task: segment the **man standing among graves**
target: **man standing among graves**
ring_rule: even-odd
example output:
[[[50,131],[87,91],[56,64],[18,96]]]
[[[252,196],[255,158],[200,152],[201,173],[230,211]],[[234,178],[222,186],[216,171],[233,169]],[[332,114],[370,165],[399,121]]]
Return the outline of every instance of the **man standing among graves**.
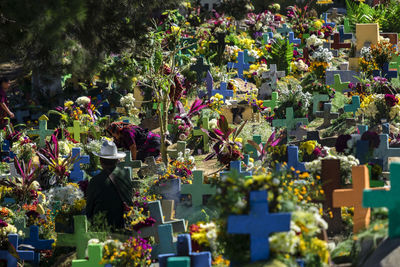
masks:
[[[100,153],[94,155],[99,156],[102,169],[101,173],[95,176],[90,180],[87,192],[87,205],[86,209],[87,217],[92,220],[98,214],[103,213],[105,214],[109,225],[115,228],[123,228],[124,224],[124,213],[128,207],[133,205],[133,185],[129,171],[116,167],[120,159],[125,158],[126,154],[124,153],[118,152],[116,145],[111,141],[104,141]]]
[[[6,93],[10,87],[10,80],[7,78],[0,78],[0,127],[1,129],[5,127],[7,123],[6,117],[13,118],[14,118],[14,113],[11,112],[8,106],[9,105],[8,100]]]

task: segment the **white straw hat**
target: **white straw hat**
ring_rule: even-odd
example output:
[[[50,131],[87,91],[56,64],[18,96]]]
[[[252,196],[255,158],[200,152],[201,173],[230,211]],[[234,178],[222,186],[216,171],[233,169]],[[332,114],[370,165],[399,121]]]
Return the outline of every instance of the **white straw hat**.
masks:
[[[112,141],[105,140],[102,145],[100,153],[95,153],[93,154],[101,158],[110,159],[120,159],[125,158],[126,154],[127,153],[122,152],[118,152],[117,148],[114,142]]]

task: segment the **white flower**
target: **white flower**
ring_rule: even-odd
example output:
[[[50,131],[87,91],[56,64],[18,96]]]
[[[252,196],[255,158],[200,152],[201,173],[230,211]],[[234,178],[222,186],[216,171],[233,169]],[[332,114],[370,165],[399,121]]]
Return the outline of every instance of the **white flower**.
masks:
[[[322,46],[324,41],[316,36],[316,35],[312,34],[314,35],[312,35],[308,38],[306,43],[308,48],[311,48],[311,46],[318,47],[318,46]]]
[[[77,99],[76,100],[76,104],[80,106],[87,106],[90,102],[91,101],[89,97],[83,96],[82,96]]]

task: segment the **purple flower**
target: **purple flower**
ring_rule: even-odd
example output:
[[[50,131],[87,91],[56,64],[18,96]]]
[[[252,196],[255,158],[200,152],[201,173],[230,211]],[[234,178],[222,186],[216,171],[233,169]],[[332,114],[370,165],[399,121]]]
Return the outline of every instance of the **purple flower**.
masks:
[[[394,95],[390,94],[385,94],[385,101],[388,106],[391,107],[395,106],[398,102],[398,100]]]
[[[0,220],[0,227],[7,227],[8,225],[8,223],[7,222],[2,220],[1,218]]]

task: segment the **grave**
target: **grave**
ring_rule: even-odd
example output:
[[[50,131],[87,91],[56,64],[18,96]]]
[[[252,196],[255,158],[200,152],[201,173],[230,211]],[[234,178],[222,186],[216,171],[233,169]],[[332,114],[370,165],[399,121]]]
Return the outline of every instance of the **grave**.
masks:
[[[183,184],[181,187],[181,194],[186,194],[191,195],[192,208],[193,207],[199,207],[204,205],[203,202],[203,196],[208,195],[214,195],[216,192],[216,188],[213,186],[209,184],[204,184],[204,182],[203,171],[198,170],[194,170],[196,171],[193,171],[193,180],[192,184]]]
[[[248,70],[250,66],[248,63],[245,63],[244,58],[244,52],[240,51],[238,52],[237,63],[229,62],[228,65],[228,69],[237,69],[238,77],[241,79],[243,79],[243,72],[244,70]]]
[[[285,71],[279,71],[277,70],[277,66],[276,64],[272,64],[268,67],[271,69],[267,72],[263,72],[262,74],[262,78],[268,80],[268,82],[263,83],[259,90],[259,98],[262,99],[266,99],[267,96],[271,95],[274,90],[276,89],[277,85],[278,78],[284,77],[285,75]]]
[[[294,112],[292,107],[288,107],[287,109],[286,107],[286,119],[274,119],[272,124],[274,128],[275,127],[287,127],[288,131],[292,130],[296,125],[298,123],[302,123],[303,125],[307,125],[308,123],[308,119],[306,118],[294,118]]]
[[[351,47],[351,43],[342,43],[340,40],[340,34],[338,33],[334,33],[334,42],[331,44],[331,48],[338,50],[339,49],[350,49]]]
[[[206,78],[206,83],[207,95],[209,98],[213,95],[212,94],[214,84],[212,75],[211,75],[210,71],[207,71]],[[201,96],[200,98],[202,98]]]
[[[268,198],[267,191],[252,191],[250,194],[250,215],[232,215],[228,217],[228,233],[233,234],[250,234],[251,245],[250,243],[251,262],[269,259],[269,235],[274,232],[290,231],[290,227],[291,213],[269,213]]]
[[[40,147],[44,147],[46,144],[46,137],[52,135],[54,131],[52,130],[48,130],[47,127],[47,120],[43,119],[40,119],[39,122],[39,129],[37,130],[33,130],[28,132],[29,135],[35,135],[39,136],[39,145]]]
[[[344,93],[345,90],[349,90],[349,86],[350,82],[342,82],[339,74],[334,74],[334,83],[331,87],[336,90],[335,91],[340,93]]]
[[[377,45],[379,40],[379,27],[377,23],[371,23],[369,24],[356,24],[356,49],[358,53],[364,46],[366,42],[372,45]]]
[[[73,260],[72,263],[71,267],[103,267],[104,265],[105,264],[100,264],[101,261],[103,256],[102,254],[103,246],[100,244],[89,244],[88,247],[88,259],[81,259]]]
[[[30,112],[27,110],[22,110],[18,109],[15,113],[15,118],[17,121],[17,123],[22,123],[24,122],[24,118],[26,118],[30,116]]]
[[[330,126],[331,124],[331,120],[336,119],[339,117],[339,113],[331,113],[332,104],[330,103],[324,103],[324,107],[323,111],[317,111],[316,113],[316,117],[319,118],[323,118],[323,124],[319,127],[323,128],[326,128]]]
[[[168,151],[167,151],[170,158],[176,160],[178,158],[178,154],[181,153],[184,158],[186,155],[186,142],[184,141],[178,141],[175,149],[168,149]]]
[[[176,242],[174,242],[173,232],[172,225],[170,224],[167,224],[163,225],[159,225],[157,229],[159,238],[159,243],[157,244],[152,245],[152,258],[155,259],[161,254],[176,253]]]
[[[73,168],[71,172],[70,173],[69,179],[74,182],[78,182],[83,180],[84,178],[84,171],[81,170],[80,165],[81,164],[89,164],[90,162],[90,157],[87,155],[81,156],[81,148],[77,147],[76,148],[72,148],[72,157],[76,159],[75,160],[73,164]]]
[[[378,76],[383,77],[389,80],[389,81],[393,78],[397,78],[398,75],[397,70],[389,70],[389,65],[390,64],[386,63],[381,70],[374,70],[373,72],[373,76],[376,77]]]
[[[357,78],[360,74],[359,72],[351,70],[346,71],[340,70],[327,70],[326,73],[326,84],[329,85],[334,85],[335,83],[335,75],[338,74],[340,78],[340,80],[336,78],[336,81],[339,81],[340,83],[344,82],[345,83],[347,82],[356,83],[358,82]],[[349,88],[347,87],[348,88],[342,88],[344,89],[340,91],[346,90]],[[358,65],[358,60],[357,63]]]
[[[272,92],[271,96],[271,100],[264,100],[263,102],[263,106],[271,109],[272,114],[274,110],[274,109],[279,106],[279,100],[278,93],[276,92]]]
[[[360,106],[360,97],[358,96],[352,96],[352,103],[350,104],[345,104],[344,109],[345,112],[353,112],[354,117],[356,113],[356,112]]]
[[[254,57],[250,56],[249,57],[248,50],[246,49],[242,52],[244,52],[244,62],[247,64],[255,62],[256,59]]]
[[[211,267],[211,252],[192,252],[191,239],[189,234],[180,234],[177,240],[176,249],[177,253],[165,254],[161,254],[158,258],[160,267],[174,267],[172,266],[179,267],[183,266],[190,267]]]
[[[345,29],[344,25],[340,25],[337,27],[340,37],[340,42],[342,43],[346,40],[351,40],[353,38],[353,34],[351,33],[345,33]]]
[[[285,23],[284,23],[281,28],[277,28],[277,30],[276,28],[277,32],[283,36],[285,36],[291,32],[292,32],[292,29],[288,27],[289,26]]]
[[[107,234],[103,232],[88,232],[88,224],[87,219],[85,215],[78,215],[74,217],[74,234],[61,233],[57,233],[57,245],[62,246],[72,247],[76,247],[77,259],[85,259],[85,252],[88,245],[88,241],[95,238],[101,240],[105,240]]]
[[[80,142],[81,140],[80,135],[81,137],[81,134],[86,132],[87,131],[83,128],[81,128],[81,124],[80,121],[76,120],[74,120],[73,123],[73,127],[68,127],[68,132],[70,132],[74,140],[77,140],[75,141]]]
[[[146,176],[158,175],[162,175],[165,172],[166,168],[164,162],[156,163],[154,157],[148,157],[146,158],[145,159],[145,165],[140,168],[140,173]]]
[[[379,136],[380,142],[379,147],[375,149],[374,150],[374,157],[378,158],[383,160],[383,171],[387,171],[388,169],[388,158],[391,157],[400,157],[400,148],[393,148],[389,147],[389,136],[386,134],[380,134]]]
[[[354,207],[353,226],[353,233],[355,234],[361,230],[367,228],[369,224],[370,220],[370,208],[363,208],[362,204],[363,190],[365,189],[369,189],[369,178],[368,169],[365,165],[361,165],[352,167],[352,173],[353,189],[337,189],[333,191],[332,199],[333,207],[338,208],[345,206],[348,207]]]
[[[312,99],[313,103],[313,112],[314,116],[319,110],[319,105],[321,102],[325,102],[329,101],[329,95],[325,94],[314,94]]]
[[[287,164],[288,168],[289,168],[293,167],[295,171],[305,172],[306,170],[305,165],[303,162],[299,162],[298,159],[298,147],[296,146],[287,146],[288,160]]]
[[[141,168],[142,166],[142,161],[138,160],[132,160],[132,156],[130,151],[125,151],[126,155],[124,161],[120,161],[118,164],[118,167],[123,168],[132,168],[130,169],[137,168]]]
[[[39,237],[39,227],[35,225],[31,225],[30,228],[29,237],[22,240],[20,243],[23,244],[29,245],[35,248],[34,255],[34,262],[37,266],[38,265],[40,261],[40,250],[48,250],[52,249],[52,245],[55,241],[53,239],[47,240],[41,240]]]
[[[247,143],[246,143],[244,147],[246,153],[252,158],[256,160],[257,160],[259,156],[258,157],[258,152],[256,148],[254,148],[251,144]],[[262,143],[262,139],[260,135],[254,135],[252,139],[257,145],[261,144],[261,142],[264,147],[265,143]]]
[[[229,98],[233,97],[233,90],[231,90],[227,89],[227,83],[225,82],[221,82],[220,84],[220,88],[218,90],[214,89],[212,89],[211,94],[213,96],[217,94],[217,93],[223,96],[223,100],[225,101]]]
[[[324,23],[323,25],[325,26],[329,26],[333,28],[333,26],[334,28],[336,24],[333,22],[328,22],[328,13],[324,13],[323,15]]]
[[[390,238],[396,238],[400,237],[400,217],[398,204],[399,200],[398,199],[400,195],[400,180],[398,179],[398,175],[400,172],[400,162],[393,162],[390,167],[390,188],[391,189],[387,188],[380,190],[365,189],[363,193],[363,207],[368,208],[387,207],[388,211],[389,228],[388,233]]]
[[[245,177],[252,176],[252,172],[250,171],[242,171],[241,166],[241,161],[231,161],[230,163],[230,167],[229,171],[224,171],[220,173],[220,177],[222,178],[222,177],[230,175],[232,173],[234,173],[240,176],[241,177]]]
[[[289,36],[288,40],[289,38],[289,43],[292,44],[299,44],[297,45],[301,44],[301,39],[295,38],[294,34],[293,32],[289,32]]]
[[[34,251],[19,250],[18,247],[19,247],[18,240],[18,235],[16,234],[9,234],[8,236],[8,240],[11,245],[15,248],[19,258],[20,259],[24,261],[33,261],[34,259]],[[7,262],[7,267],[18,267],[17,257],[16,259],[9,251],[5,250],[1,250],[0,253],[0,259],[2,260],[6,260]]]

